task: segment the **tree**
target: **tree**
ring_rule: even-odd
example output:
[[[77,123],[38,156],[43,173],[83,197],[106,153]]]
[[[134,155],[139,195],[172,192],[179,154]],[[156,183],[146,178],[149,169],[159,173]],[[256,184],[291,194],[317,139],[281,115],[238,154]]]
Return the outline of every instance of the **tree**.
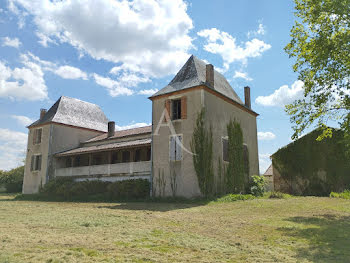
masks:
[[[214,172],[213,171],[213,141],[212,130],[210,126],[209,132],[206,128],[204,120],[205,120],[205,111],[203,107],[198,115],[191,142],[190,146],[193,153],[193,160],[194,168],[196,172],[200,189],[202,194],[207,197],[213,195]]]
[[[294,0],[296,5],[296,10],[295,14],[299,21],[296,21],[291,31],[291,42],[285,47],[285,51],[292,57],[296,59],[293,69],[299,74],[298,78],[304,82],[304,95],[303,99],[297,100],[291,104],[286,106],[286,111],[291,117],[294,133],[292,137],[297,138],[308,127],[315,124],[323,131],[318,140],[332,136],[332,131],[327,125],[328,121],[335,121],[339,123],[341,128],[345,133],[345,139],[350,149],[350,44],[350,0]]]

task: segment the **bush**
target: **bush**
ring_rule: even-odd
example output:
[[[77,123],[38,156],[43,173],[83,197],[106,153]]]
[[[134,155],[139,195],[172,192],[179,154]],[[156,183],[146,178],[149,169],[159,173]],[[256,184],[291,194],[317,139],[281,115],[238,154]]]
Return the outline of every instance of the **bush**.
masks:
[[[6,192],[10,193],[21,192],[22,190],[23,181],[24,175],[24,166],[20,166],[9,171],[0,173],[0,186],[1,184],[5,186]]]
[[[47,183],[40,191],[40,195],[61,200],[94,200],[97,196],[99,200],[109,200],[132,199],[140,199],[149,197],[150,189],[150,184],[148,180],[139,179],[135,180],[127,180],[115,182],[106,182],[99,180],[89,180],[77,182],[70,178],[54,178]]]
[[[337,198],[350,199],[350,190],[346,190],[340,193],[332,192],[330,194],[331,199],[332,198]]]
[[[252,195],[257,196],[255,197],[260,197],[264,195],[265,189],[265,180],[264,176],[261,176],[256,175],[252,176],[253,181],[252,181],[250,189]]]
[[[232,202],[242,200],[250,200],[256,198],[253,195],[249,194],[244,195],[240,194],[229,194],[214,200],[217,202]]]
[[[285,199],[291,197],[291,195],[280,192],[277,192],[273,191],[273,192],[268,193],[267,197],[273,199],[273,198],[278,199]]]

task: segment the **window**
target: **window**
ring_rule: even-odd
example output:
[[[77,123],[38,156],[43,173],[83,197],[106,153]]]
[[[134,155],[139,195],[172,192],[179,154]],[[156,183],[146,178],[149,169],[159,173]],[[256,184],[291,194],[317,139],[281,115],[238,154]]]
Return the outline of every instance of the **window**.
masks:
[[[172,103],[172,119],[174,120],[181,119],[181,99],[176,99],[178,100],[173,100]]]
[[[39,171],[41,170],[42,156],[40,155],[33,155],[31,159],[31,171]]]
[[[150,147],[148,148],[147,149],[146,161],[150,161],[151,159],[151,148]]]
[[[67,168],[72,166],[72,162],[71,157],[66,157],[65,166],[66,168],[67,166]]]
[[[111,163],[113,164],[118,163],[118,152],[113,152],[111,158]]]
[[[246,175],[248,176],[249,174],[249,153],[248,149],[247,144],[243,144],[243,150],[244,166],[244,170]]]
[[[222,138],[222,144],[223,148],[222,146],[223,152],[223,160],[227,162],[229,162],[228,153],[228,139],[226,138]]]
[[[130,152],[128,151],[123,151],[122,154],[122,162],[130,162]]]
[[[135,152],[134,161],[137,162],[141,161],[141,150],[140,149],[136,149]]]
[[[74,157],[73,161],[74,159],[73,167],[79,167],[81,164],[81,157],[79,156],[78,156]]]
[[[180,135],[172,135],[171,137],[170,135],[169,151],[169,155],[170,161],[178,161],[182,160],[182,136]]]
[[[34,131],[33,140],[33,144],[40,144],[41,142],[42,130],[41,128],[39,129],[35,129]]]

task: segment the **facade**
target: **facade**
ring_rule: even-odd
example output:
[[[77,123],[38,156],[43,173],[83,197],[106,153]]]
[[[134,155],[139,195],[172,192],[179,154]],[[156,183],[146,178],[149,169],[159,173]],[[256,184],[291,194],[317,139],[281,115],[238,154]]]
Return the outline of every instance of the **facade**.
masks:
[[[34,193],[51,178],[61,176],[71,176],[79,180],[94,180],[98,179],[112,181],[136,178],[144,178],[151,181],[153,196],[174,196],[193,197],[201,195],[196,174],[194,169],[190,144],[198,113],[204,108],[206,112],[205,122],[207,127],[212,127],[213,133],[214,171],[219,159],[223,159],[223,145],[227,135],[227,125],[231,119],[240,122],[243,132],[243,138],[249,162],[249,176],[259,173],[256,117],[259,115],[250,108],[250,89],[245,87],[245,102],[243,103],[223,76],[210,65],[192,56],[169,84],[149,98],[152,102],[152,126],[120,131],[114,131],[115,122],[109,122],[100,109],[95,105],[62,96],[48,112],[42,112],[41,117],[38,121],[29,126],[28,150],[23,189],[23,193]],[[68,104],[76,104],[73,111],[63,105]],[[40,143],[35,143],[34,136],[41,137]],[[81,119],[74,119],[75,114],[81,115]],[[81,109],[86,106],[89,111]],[[86,123],[83,117],[87,114]]]
[[[325,138],[319,142],[317,139],[322,132],[318,128],[309,133],[280,149],[271,156],[272,164],[266,173],[271,174],[274,190],[295,195],[305,195],[328,196],[332,191],[336,192],[340,192],[348,188],[350,184],[350,161],[349,157],[346,153],[346,148],[344,142],[344,133],[338,129],[332,129],[333,134],[331,138]]]

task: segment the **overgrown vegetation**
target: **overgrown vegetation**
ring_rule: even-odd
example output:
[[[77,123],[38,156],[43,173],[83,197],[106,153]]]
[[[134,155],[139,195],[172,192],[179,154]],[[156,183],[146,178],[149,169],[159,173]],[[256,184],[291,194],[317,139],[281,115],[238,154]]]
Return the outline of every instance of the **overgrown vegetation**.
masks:
[[[206,197],[212,196],[213,194],[214,179],[213,162],[213,139],[211,127],[208,130],[205,125],[205,110],[206,109],[202,108],[197,117],[196,123],[192,137],[191,146],[191,150],[193,153],[193,162],[197,177],[201,193]]]
[[[344,190],[344,191],[340,193],[332,192],[330,193],[330,197],[335,198],[337,198],[350,199],[350,190]]]
[[[291,195],[284,193],[276,191],[271,192],[267,193],[267,197],[273,199],[284,199],[292,197]]]
[[[250,200],[255,198],[256,197],[250,194],[242,195],[244,194],[229,194],[224,196],[223,196],[215,200],[214,202],[232,202],[242,200]]]
[[[344,190],[344,186],[350,185],[350,160],[345,153],[346,149],[343,143],[343,132],[334,128],[332,138],[326,138],[321,141],[315,141],[323,131],[316,130],[304,136],[298,140],[279,150],[273,156],[273,166],[278,170],[282,177],[289,185],[288,187],[291,194],[312,195],[317,195],[328,196],[331,191],[338,192]]]
[[[144,199],[149,198],[150,188],[150,184],[148,180],[138,179],[113,182],[106,182],[98,180],[75,181],[71,178],[55,178],[51,180],[40,189],[39,197],[56,200],[69,201],[80,200],[78,201],[99,200],[111,201],[116,200],[127,200]]]
[[[240,124],[236,121],[231,120],[227,126],[228,142],[228,157],[229,163],[227,166],[225,173],[225,187],[226,193],[241,193],[245,191],[245,180],[244,176],[245,170],[244,165],[243,142],[243,133]]]
[[[254,196],[259,197],[263,196],[265,191],[265,186],[266,184],[264,176],[261,176],[255,175],[253,176],[252,177],[251,187],[250,190],[251,192]]]
[[[6,192],[11,193],[21,192],[22,190],[23,181],[24,175],[24,166],[20,166],[9,171],[0,171],[0,186],[4,185]]]

